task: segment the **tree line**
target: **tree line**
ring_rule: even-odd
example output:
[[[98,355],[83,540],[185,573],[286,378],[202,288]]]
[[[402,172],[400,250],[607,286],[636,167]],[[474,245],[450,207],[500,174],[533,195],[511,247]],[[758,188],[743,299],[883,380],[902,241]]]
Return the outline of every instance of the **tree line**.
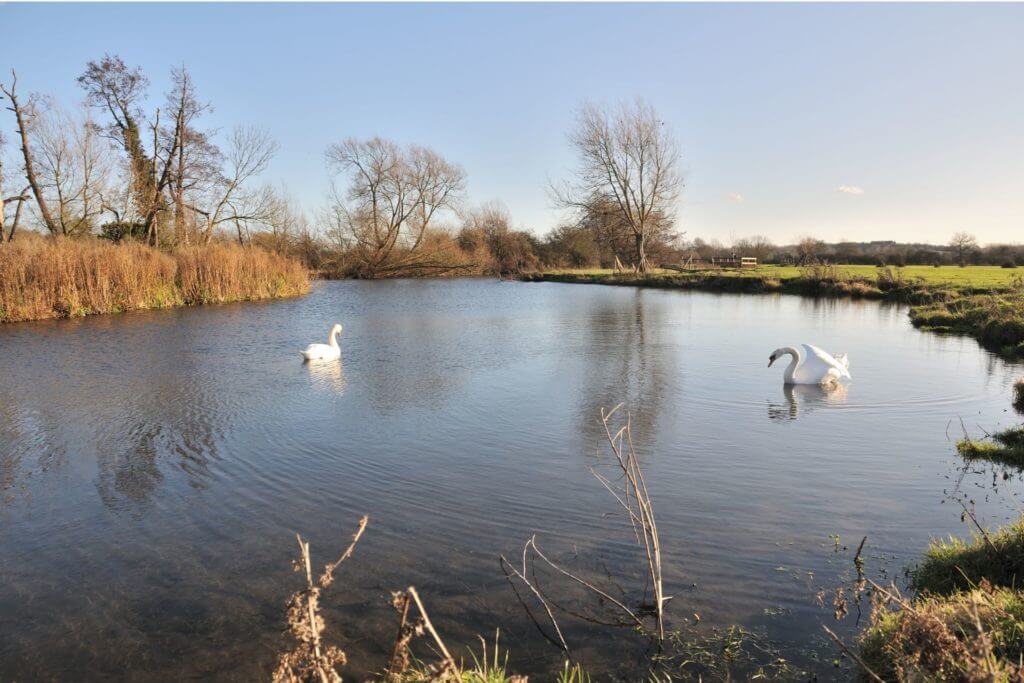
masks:
[[[174,67],[161,106],[144,109],[150,82],[139,67],[129,67],[120,57],[107,55],[88,64],[76,80],[83,93],[82,106],[69,112],[51,98],[21,94],[16,73],[0,85],[0,94],[7,104],[16,151],[4,149],[7,139],[0,130],[0,243],[12,241],[19,230],[29,229],[64,237],[95,236],[115,241],[135,240],[164,249],[228,240],[257,245],[298,258],[325,277],[376,277],[473,274],[514,274],[541,268],[618,268],[643,272],[660,264],[741,255],[777,263],[839,262],[858,263],[1024,263],[1021,247],[991,246],[982,250],[969,235],[959,234],[946,248],[888,243],[843,243],[831,245],[810,237],[780,247],[763,237],[746,238],[727,245],[687,237],[678,229],[674,206],[683,186],[679,148],[669,126],[641,99],[614,107],[584,104],[567,138],[578,163],[568,178],[548,189],[553,204],[563,210],[566,220],[543,237],[515,227],[508,208],[496,201],[473,207],[466,197],[466,172],[459,164],[427,146],[399,144],[386,138],[348,139],[327,146],[324,156],[331,189],[322,207],[310,217],[285,192],[259,180],[279,147],[264,128],[238,125],[226,133],[203,124],[213,106],[201,98],[186,67]]]

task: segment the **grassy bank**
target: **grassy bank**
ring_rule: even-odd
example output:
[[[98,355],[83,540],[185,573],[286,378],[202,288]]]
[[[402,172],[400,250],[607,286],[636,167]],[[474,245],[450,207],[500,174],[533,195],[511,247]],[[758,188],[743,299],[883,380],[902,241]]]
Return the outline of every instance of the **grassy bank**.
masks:
[[[1022,670],[1020,658],[1024,648],[1024,597],[1020,590],[1024,558],[1024,524],[1023,520],[995,532],[983,532],[970,540],[953,539],[933,541],[920,565],[912,570],[910,578],[916,597],[910,600],[891,596],[885,605],[876,605],[869,628],[863,634],[860,645],[861,656],[870,670],[885,680],[1019,680]]]
[[[523,280],[571,283],[617,285],[743,293],[777,292],[807,296],[835,296],[898,301],[913,304],[910,313],[911,323],[922,328],[973,336],[989,349],[1013,356],[1024,355],[1024,270],[994,267],[937,267],[915,266],[900,268],[861,266],[818,266],[803,268],[787,266],[764,266],[745,270],[681,272],[659,269],[643,275],[602,270],[561,270],[523,276]]]
[[[113,243],[98,239],[55,239],[27,236],[0,247],[0,323],[203,304],[294,296],[306,292],[309,284],[305,269],[296,261],[259,249],[223,244],[183,248],[173,252],[165,252],[136,243]]]

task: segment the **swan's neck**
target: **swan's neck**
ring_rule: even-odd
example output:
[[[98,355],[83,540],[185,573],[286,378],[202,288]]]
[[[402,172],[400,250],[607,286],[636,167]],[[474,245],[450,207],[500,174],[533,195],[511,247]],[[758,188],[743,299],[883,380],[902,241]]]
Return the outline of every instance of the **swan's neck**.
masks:
[[[785,372],[785,380],[787,384],[792,384],[794,380],[794,373],[800,362],[801,358],[799,350],[794,347],[784,347],[782,350],[782,354],[787,354],[791,355],[792,359]]]
[[[334,348],[338,348],[339,346],[336,339],[338,332],[336,329],[332,329],[332,330],[329,336],[329,345]]]

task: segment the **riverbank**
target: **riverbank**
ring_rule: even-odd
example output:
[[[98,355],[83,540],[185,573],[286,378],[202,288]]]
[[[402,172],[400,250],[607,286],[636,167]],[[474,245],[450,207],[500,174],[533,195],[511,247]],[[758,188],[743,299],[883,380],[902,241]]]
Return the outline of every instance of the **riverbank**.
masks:
[[[552,271],[522,275],[523,281],[632,286],[737,293],[779,293],[824,297],[846,297],[896,301],[911,304],[910,317],[912,324],[923,329],[973,336],[988,349],[1013,357],[1024,356],[1024,268],[1007,269],[995,267],[936,267],[914,266],[903,268],[860,266],[817,266],[802,268],[787,266],[764,266],[748,270],[683,272],[658,269],[643,275],[602,270]]]
[[[114,243],[99,239],[55,239],[31,236],[0,246],[0,323],[112,313],[136,310],[288,297],[303,294],[310,288],[306,269],[297,261],[257,248],[225,244],[181,248],[168,252],[134,242]]]

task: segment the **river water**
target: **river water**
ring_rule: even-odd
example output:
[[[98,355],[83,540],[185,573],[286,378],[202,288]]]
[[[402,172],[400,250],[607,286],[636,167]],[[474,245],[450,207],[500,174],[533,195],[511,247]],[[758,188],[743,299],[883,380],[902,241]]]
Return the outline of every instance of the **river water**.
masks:
[[[659,521],[670,628],[700,620],[699,630],[736,624],[774,644],[782,655],[825,678],[849,676],[820,632],[823,622],[851,637],[853,617],[837,625],[815,595],[849,577],[853,548],[865,534],[868,572],[897,578],[934,536],[967,533],[959,506],[947,499],[956,486],[977,502],[980,518],[992,525],[1016,517],[1021,483],[980,467],[965,473],[952,445],[965,428],[974,434],[1011,425],[1010,384],[1022,371],[981,349],[970,339],[919,332],[910,326],[904,308],[869,302],[536,283],[457,281],[320,282],[306,298],[0,326],[0,679],[252,679],[268,676],[283,638],[285,602],[300,580],[291,570],[297,531],[310,541],[317,565],[342,552],[361,514],[371,516],[367,533],[324,598],[329,637],[350,655],[346,674],[358,680],[386,665],[397,624],[389,593],[415,584],[441,634],[460,655],[499,628],[513,668],[535,675],[561,668],[562,654],[543,638],[506,582],[498,557],[518,558],[533,534],[546,554],[626,599],[638,600],[644,571],[627,523],[589,468],[608,459],[598,411],[624,401]],[[643,639],[627,630],[600,626],[555,608],[572,651],[596,677],[629,677],[649,652]],[[772,349],[803,342],[849,354],[853,380],[843,392],[783,388],[781,367],[765,368]],[[539,570],[545,591],[569,611],[607,617],[607,612],[557,575]],[[323,337],[335,320],[344,323],[341,362],[303,365],[297,350]]]

